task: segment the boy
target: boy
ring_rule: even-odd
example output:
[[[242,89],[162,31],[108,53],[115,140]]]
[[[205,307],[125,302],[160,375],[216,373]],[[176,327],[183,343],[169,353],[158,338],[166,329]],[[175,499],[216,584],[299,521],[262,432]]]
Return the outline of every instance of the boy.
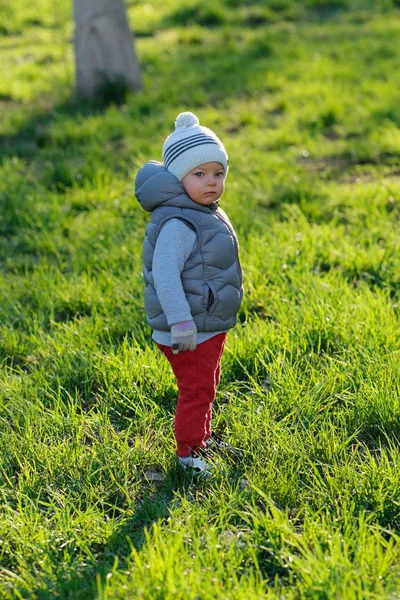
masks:
[[[163,147],[163,163],[149,161],[136,175],[135,194],[143,209],[152,213],[143,247],[145,290],[145,305],[148,322],[153,329],[153,338],[170,363],[177,380],[179,393],[175,419],[175,432],[178,460],[183,468],[192,470],[193,474],[209,473],[211,468],[210,455],[214,449],[235,450],[211,432],[212,405],[220,377],[220,363],[228,330],[235,325],[243,296],[242,278],[237,237],[227,216],[219,207],[228,170],[228,156],[222,143],[211,129],[200,126],[198,118],[192,113],[184,112],[177,116],[175,130],[166,140]]]

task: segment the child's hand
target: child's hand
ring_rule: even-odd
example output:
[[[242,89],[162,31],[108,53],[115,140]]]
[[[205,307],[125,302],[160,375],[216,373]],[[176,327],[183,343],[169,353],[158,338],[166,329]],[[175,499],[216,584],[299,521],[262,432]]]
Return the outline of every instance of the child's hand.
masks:
[[[193,352],[196,348],[197,342],[197,329],[193,320],[177,323],[171,326],[172,348],[173,354],[177,354],[181,352],[189,350]]]

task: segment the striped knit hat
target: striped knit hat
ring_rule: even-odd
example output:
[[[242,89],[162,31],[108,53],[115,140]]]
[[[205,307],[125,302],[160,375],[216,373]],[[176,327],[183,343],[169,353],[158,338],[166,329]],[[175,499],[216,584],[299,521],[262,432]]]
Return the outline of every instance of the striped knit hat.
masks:
[[[204,163],[211,162],[218,162],[222,164],[227,175],[228,169],[228,157],[225,149],[222,143],[213,131],[205,127],[200,126],[199,120],[196,115],[190,112],[184,112],[179,114],[175,122],[175,130],[165,141],[162,154],[164,164],[167,170],[174,174],[180,181],[194,168]]]

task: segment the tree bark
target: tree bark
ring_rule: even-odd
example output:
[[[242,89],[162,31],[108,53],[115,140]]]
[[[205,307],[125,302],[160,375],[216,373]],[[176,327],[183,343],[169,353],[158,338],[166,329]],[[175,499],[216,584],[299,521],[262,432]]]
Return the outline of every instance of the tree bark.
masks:
[[[142,89],[142,79],[134,47],[134,36],[129,27],[124,0],[74,0],[76,82],[79,95],[87,97],[95,96],[102,86],[124,81],[128,89],[137,90]]]

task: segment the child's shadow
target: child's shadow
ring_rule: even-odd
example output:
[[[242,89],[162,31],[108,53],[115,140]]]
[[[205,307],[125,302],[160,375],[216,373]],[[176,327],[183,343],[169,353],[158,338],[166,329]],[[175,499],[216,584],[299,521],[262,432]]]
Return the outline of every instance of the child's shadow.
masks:
[[[147,470],[143,475],[143,481],[145,489],[144,494],[134,507],[134,514],[126,519],[121,520],[120,524],[109,538],[103,550],[98,556],[97,562],[94,566],[97,578],[100,579],[101,585],[105,584],[108,573],[112,570],[116,557],[118,557],[117,570],[121,571],[129,569],[130,564],[129,560],[133,550],[140,551],[146,542],[146,531],[150,531],[154,523],[165,523],[172,513],[174,508],[178,509],[183,497],[192,497],[193,485],[197,487],[196,481],[181,471],[177,466],[173,465],[165,475],[154,470]]]

